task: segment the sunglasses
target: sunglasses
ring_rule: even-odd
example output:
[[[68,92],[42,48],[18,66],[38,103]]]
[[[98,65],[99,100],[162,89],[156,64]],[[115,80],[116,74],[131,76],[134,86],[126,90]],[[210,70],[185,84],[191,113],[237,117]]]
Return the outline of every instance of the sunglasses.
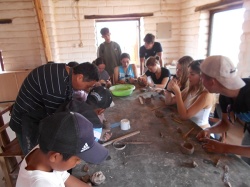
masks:
[[[236,117],[232,109],[232,105],[230,103],[227,107],[227,114],[229,122],[233,124],[235,121]]]

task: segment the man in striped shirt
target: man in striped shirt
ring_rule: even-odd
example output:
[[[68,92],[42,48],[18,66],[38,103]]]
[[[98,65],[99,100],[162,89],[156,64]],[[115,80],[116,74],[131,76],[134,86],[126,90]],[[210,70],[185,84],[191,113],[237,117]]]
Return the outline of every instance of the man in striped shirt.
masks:
[[[45,117],[54,113],[60,104],[64,103],[67,99],[71,99],[73,90],[83,90],[88,91],[99,79],[98,70],[96,66],[88,62],[86,62],[72,68],[68,67],[63,63],[55,63],[43,65],[39,67],[34,69],[27,77],[24,81],[20,89],[13,108],[11,116],[10,126],[16,133],[24,154],[27,154],[37,143],[39,129],[38,125],[41,119],[45,118]]]

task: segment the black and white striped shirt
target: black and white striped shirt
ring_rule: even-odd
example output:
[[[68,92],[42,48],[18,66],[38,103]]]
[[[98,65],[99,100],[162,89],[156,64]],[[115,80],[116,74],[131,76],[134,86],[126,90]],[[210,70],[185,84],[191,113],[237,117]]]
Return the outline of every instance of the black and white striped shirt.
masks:
[[[51,115],[58,108],[60,104],[64,103],[71,91],[69,87],[69,76],[65,68],[65,64],[59,63],[61,64],[55,63],[43,65],[33,70],[27,77],[24,81],[20,89],[13,108],[10,123],[10,127],[16,132],[21,132],[22,128],[22,118],[26,113],[32,114],[32,112],[40,111],[44,111],[44,115]]]

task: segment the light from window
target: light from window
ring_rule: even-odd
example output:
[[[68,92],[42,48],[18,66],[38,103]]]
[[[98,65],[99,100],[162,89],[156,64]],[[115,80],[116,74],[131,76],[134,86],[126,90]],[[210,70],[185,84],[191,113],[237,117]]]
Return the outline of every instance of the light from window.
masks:
[[[215,13],[213,18],[211,39],[210,54],[208,55],[223,55],[229,57],[235,65],[236,66],[237,66],[239,59],[238,61],[238,56],[240,51],[239,46],[240,48],[240,38],[242,34],[242,25],[244,20],[244,16],[243,16],[245,9],[241,8],[237,9],[229,10],[226,11],[220,12]]]

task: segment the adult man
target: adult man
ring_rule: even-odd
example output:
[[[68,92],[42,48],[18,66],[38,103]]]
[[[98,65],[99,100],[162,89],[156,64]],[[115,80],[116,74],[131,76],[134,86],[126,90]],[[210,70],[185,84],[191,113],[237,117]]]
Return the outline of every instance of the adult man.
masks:
[[[27,77],[24,81],[17,96],[16,101],[13,108],[10,122],[10,126],[16,133],[24,154],[27,154],[37,143],[39,129],[38,125],[41,119],[45,118],[45,117],[54,113],[59,106],[61,104],[72,97],[73,90],[83,90],[88,91],[99,79],[98,70],[96,66],[88,62],[79,65],[72,68],[63,64],[58,64],[56,63],[43,65],[39,67],[34,69]]]
[[[153,34],[149,33],[145,36],[144,40],[145,44],[144,45],[140,47],[139,54],[140,58],[141,70],[141,74],[142,74],[147,71],[143,70],[145,69],[145,60],[151,56],[159,56],[160,67],[161,66],[162,68],[162,48],[160,43],[159,42],[155,42],[155,36]]]
[[[108,73],[110,77],[112,77],[114,73],[114,68],[117,66],[121,65],[120,60],[121,50],[119,44],[113,41],[111,41],[109,29],[107,28],[102,28],[100,32],[105,41],[101,44],[100,45],[98,49],[97,54],[98,57],[102,57],[105,61],[106,63],[106,67],[105,69]]]
[[[208,128],[200,132],[197,136],[198,139],[203,142],[202,145],[204,149],[210,152],[227,153],[231,153],[241,155],[243,160],[249,164],[250,164],[250,96],[250,79],[241,79],[237,74],[236,69],[231,61],[227,57],[221,56],[211,56],[206,58],[201,65],[202,76],[202,80],[204,85],[210,93],[220,93],[219,101],[222,111],[222,121],[217,125]],[[246,128],[242,142],[242,146],[226,144],[213,140],[208,139],[210,133],[219,133],[227,131],[230,127],[234,120],[235,116],[246,123]],[[231,115],[231,112],[234,112],[234,115]]]

